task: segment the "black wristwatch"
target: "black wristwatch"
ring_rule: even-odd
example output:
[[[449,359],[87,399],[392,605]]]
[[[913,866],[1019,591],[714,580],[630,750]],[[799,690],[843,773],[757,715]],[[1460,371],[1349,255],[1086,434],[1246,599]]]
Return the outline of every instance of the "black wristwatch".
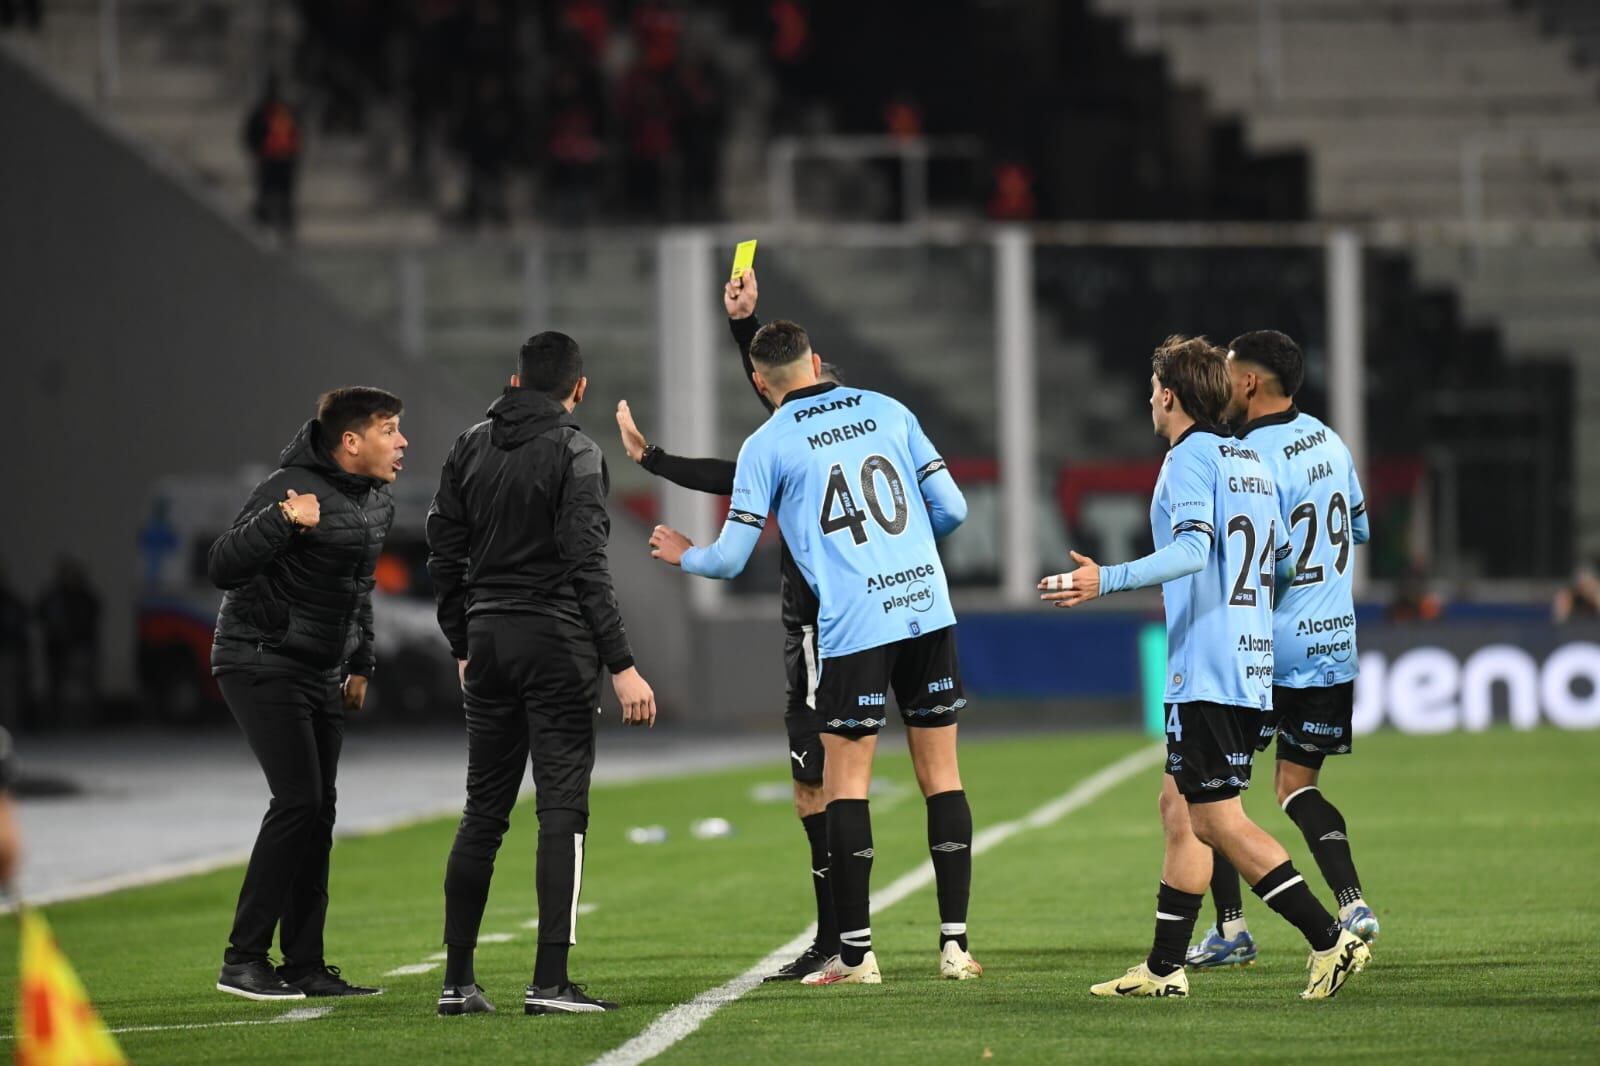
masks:
[[[658,446],[653,444],[647,444],[641,454],[639,461],[639,465],[647,470],[651,469],[653,461],[662,453],[662,449]]]

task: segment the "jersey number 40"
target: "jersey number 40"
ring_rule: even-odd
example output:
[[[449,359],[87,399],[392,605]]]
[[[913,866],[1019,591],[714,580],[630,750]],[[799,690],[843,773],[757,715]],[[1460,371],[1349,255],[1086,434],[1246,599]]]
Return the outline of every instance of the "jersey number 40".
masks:
[[[862,461],[858,477],[860,492],[873,519],[890,536],[898,535],[905,530],[909,517],[904,481],[892,462],[884,456],[873,454]],[[854,544],[861,545],[868,543],[867,516],[858,505],[841,464],[832,465],[821,508],[820,529],[824,535],[831,535],[845,530],[849,531]],[[893,513],[886,513],[878,479],[885,479]]]

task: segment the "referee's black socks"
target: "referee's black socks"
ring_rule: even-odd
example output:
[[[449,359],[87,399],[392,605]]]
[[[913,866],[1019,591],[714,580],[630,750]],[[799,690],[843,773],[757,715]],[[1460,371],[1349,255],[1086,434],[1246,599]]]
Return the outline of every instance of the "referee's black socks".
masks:
[[[1287,860],[1263,876],[1251,889],[1265,903],[1301,931],[1315,951],[1324,951],[1333,947],[1339,940],[1340,926],[1318,900],[1295,869],[1292,862]]]
[[[1158,977],[1165,977],[1184,968],[1187,951],[1203,901],[1203,895],[1179,890],[1162,881],[1158,890],[1154,941],[1145,965]]]
[[[830,873],[830,861],[827,834],[827,816],[823,811],[802,818],[801,822],[807,836],[810,849],[810,861],[815,899],[817,931],[814,944],[824,956],[837,953],[839,949],[838,927],[834,910]]]
[[[832,895],[840,944],[840,959],[847,967],[860,965],[871,946],[869,892],[873,853],[873,842],[869,806],[867,799],[836,799],[829,803],[826,810]]]
[[[971,846],[973,832],[971,811],[964,790],[953,790],[929,796],[926,801],[928,843],[936,880],[940,925],[939,949],[949,940],[955,940],[962,951],[968,950],[966,923],[969,900],[972,863]]]
[[[1299,827],[1326,881],[1336,894],[1338,903],[1341,908],[1360,900],[1362,895],[1347,835],[1345,820],[1339,810],[1325,798],[1317,786],[1309,786],[1292,793],[1283,804],[1284,811]]]

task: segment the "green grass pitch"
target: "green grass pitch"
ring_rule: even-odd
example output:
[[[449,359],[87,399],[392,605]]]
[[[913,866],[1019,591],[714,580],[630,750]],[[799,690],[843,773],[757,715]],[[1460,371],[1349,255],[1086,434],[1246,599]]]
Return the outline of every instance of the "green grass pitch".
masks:
[[[1591,964],[1600,946],[1600,734],[1496,731],[1415,739],[1388,733],[1359,740],[1355,756],[1334,760],[1323,784],[1345,812],[1367,894],[1384,924],[1372,966],[1331,1003],[1300,1003],[1306,948],[1294,930],[1245,895],[1262,958],[1253,969],[1193,975],[1190,1001],[1092,1001],[1086,986],[1132,966],[1148,949],[1161,844],[1156,812],[1159,767],[1141,774],[1050,827],[1016,835],[976,860],[970,921],[974,952],[988,970],[981,982],[937,981],[932,886],[873,918],[883,986],[824,989],[765,985],[727,1007],[662,1057],[661,1062],[907,1062],[1594,1062],[1600,1029],[1600,983]],[[379,978],[439,951],[443,870],[453,819],[339,843],[334,854],[328,957],[356,981],[382,981],[387,994],[367,1001],[305,1001],[332,1013],[296,1024],[216,1025],[272,1019],[290,1008],[228,998],[212,988],[241,872],[236,869],[47,909],[59,937],[112,1027],[211,1026],[120,1035],[134,1063],[585,1062],[627,1041],[665,1010],[733,977],[805,927],[812,899],[803,837],[787,803],[754,801],[756,786],[787,782],[778,741],[771,767],[596,789],[584,887],[594,911],[582,920],[573,976],[625,1008],[605,1016],[528,1018],[519,1009],[533,954],[533,810],[519,807],[499,865],[483,931],[512,937],[480,947],[476,972],[501,1014],[446,1020],[432,1014],[440,973]],[[1024,815],[1145,742],[1127,735],[1052,734],[967,744],[962,765],[978,828]],[[926,859],[923,810],[897,736],[887,736],[878,775],[895,786],[875,801],[875,884],[882,886]],[[1247,806],[1284,843],[1326,903],[1331,899],[1301,841],[1259,778]],[[0,991],[16,987],[16,923],[0,919]],[[736,825],[732,838],[695,840],[689,823],[718,814]],[[659,847],[628,844],[627,826],[664,823],[672,835]],[[71,841],[29,841],[34,849],[71,846]]]

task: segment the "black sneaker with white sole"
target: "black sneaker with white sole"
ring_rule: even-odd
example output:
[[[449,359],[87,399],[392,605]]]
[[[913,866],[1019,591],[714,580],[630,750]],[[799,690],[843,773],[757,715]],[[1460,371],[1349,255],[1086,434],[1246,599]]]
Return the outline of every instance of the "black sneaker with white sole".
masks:
[[[447,986],[442,989],[438,1001],[437,1012],[439,1016],[455,1016],[479,1013],[493,1013],[497,1010],[474,983],[461,986]]]
[[[568,983],[561,986],[540,988],[531,985],[526,988],[524,1004],[525,1014],[532,1015],[566,1013],[594,1013],[618,1009],[618,1003],[598,999],[588,996],[583,986]]]
[[[307,997],[304,991],[285,982],[265,959],[242,963],[222,965],[216,985],[217,990],[255,1001],[273,1001],[302,1000]]]
[[[825,951],[813,943],[796,959],[762,978],[763,982],[797,981],[812,973],[822,970],[837,950]]]
[[[339,967],[326,965],[318,969],[297,975],[291,975],[282,968],[278,971],[280,978],[309,997],[340,997],[381,995],[383,990],[379,988],[355,985],[343,979]]]

